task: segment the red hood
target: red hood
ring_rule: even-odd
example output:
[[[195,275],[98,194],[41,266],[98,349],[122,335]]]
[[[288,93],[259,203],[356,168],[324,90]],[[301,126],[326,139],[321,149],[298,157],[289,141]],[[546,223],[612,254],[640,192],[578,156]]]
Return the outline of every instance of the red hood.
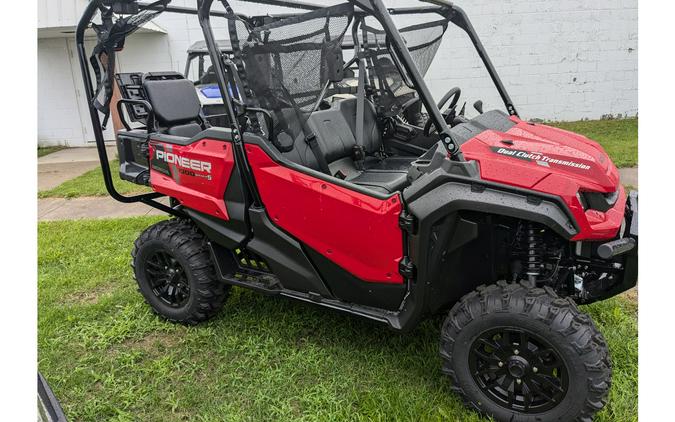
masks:
[[[619,182],[619,175],[617,169],[599,144],[581,135],[544,125],[527,123],[513,116],[512,120],[517,124],[505,132],[487,130],[462,145],[462,150],[466,159],[479,161],[482,179],[550,193],[569,194],[580,189],[604,192],[616,192]],[[551,183],[558,185],[565,180],[565,192],[550,192]]]

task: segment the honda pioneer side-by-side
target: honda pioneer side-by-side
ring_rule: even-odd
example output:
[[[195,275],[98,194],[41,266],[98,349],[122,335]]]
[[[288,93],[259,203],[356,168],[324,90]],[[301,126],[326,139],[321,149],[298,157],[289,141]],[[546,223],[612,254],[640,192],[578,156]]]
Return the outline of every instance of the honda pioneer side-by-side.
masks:
[[[168,0],[143,3],[132,0],[90,0],[78,26],[76,38],[104,180],[110,195],[121,202],[142,202],[174,217],[147,228],[133,244],[132,263],[140,291],[153,310],[170,321],[195,324],[213,317],[225,303],[232,285],[287,297],[367,318],[399,331],[409,331],[430,315],[446,314],[441,330],[439,367],[468,406],[499,421],[588,421],[605,405],[612,379],[608,347],[590,317],[576,307],[614,296],[637,285],[638,194],[624,192],[616,166],[597,143],[581,135],[522,120],[464,10],[443,0],[435,0],[402,8],[387,8],[381,0],[352,0],[327,6],[280,0],[248,0],[266,6],[285,6],[290,12],[247,17],[225,1],[195,0],[195,7],[175,6]],[[200,69],[200,82],[176,71],[117,74],[115,62],[130,34],[162,12],[195,15],[202,28],[210,69]],[[451,27],[468,38],[504,104],[504,110],[484,110],[483,101],[475,102],[470,118],[459,86],[437,94],[437,104],[424,78]],[[115,191],[102,132],[111,113],[118,113],[125,127],[117,133],[121,178],[151,187],[154,192],[128,197]],[[220,119],[208,119],[194,84],[209,85],[209,94],[223,105]],[[214,36],[215,21],[228,33],[227,48]],[[88,52],[84,40],[89,27],[95,31],[98,43]],[[122,99],[111,103],[114,84],[118,85]],[[447,74],[452,75],[452,51],[447,52]]]

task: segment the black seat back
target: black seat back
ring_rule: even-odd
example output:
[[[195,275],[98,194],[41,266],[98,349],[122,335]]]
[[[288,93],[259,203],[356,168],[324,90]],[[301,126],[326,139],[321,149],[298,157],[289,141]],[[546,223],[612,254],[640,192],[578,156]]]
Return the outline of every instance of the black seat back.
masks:
[[[204,125],[200,116],[201,104],[193,83],[186,79],[147,79],[142,83],[148,99],[152,106],[160,132],[175,136],[192,137],[204,129]]]
[[[326,161],[330,163],[351,156],[356,145],[356,98],[347,98],[334,101],[330,108],[313,112],[307,123],[308,127],[316,136],[321,150],[324,154]],[[382,138],[377,123],[376,112],[374,106],[370,101],[366,101],[364,120],[364,146],[367,154],[373,154],[382,147]],[[301,165],[318,170],[318,164],[313,153],[305,141],[304,133],[296,138],[292,150],[282,153],[286,158]]]
[[[347,98],[335,101],[330,109],[316,111],[311,115],[309,123],[319,141],[329,163],[352,155],[354,146],[356,146],[356,119],[357,103],[356,98]],[[367,154],[372,154],[379,150],[382,145],[382,138],[377,123],[376,110],[370,101],[366,101],[364,117],[364,147]]]

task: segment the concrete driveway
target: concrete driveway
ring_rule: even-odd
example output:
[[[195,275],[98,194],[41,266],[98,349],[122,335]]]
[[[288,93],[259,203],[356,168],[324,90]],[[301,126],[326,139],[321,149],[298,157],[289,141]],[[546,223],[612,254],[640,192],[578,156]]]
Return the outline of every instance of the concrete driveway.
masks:
[[[70,148],[61,150],[38,158],[38,191],[51,189],[56,187],[63,183],[99,166],[99,159],[96,147],[89,148]],[[109,159],[115,159],[117,152],[116,146],[112,145],[106,147]]]

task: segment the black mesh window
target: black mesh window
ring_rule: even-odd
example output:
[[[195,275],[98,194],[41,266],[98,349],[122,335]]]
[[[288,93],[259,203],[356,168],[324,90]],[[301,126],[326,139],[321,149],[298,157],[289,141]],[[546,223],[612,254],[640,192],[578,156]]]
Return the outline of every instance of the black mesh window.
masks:
[[[425,76],[431,65],[437,53],[448,25],[447,19],[411,26],[402,29],[400,32],[420,73]]]
[[[351,22],[353,14],[353,5],[343,4],[315,11],[299,16],[286,19],[252,29],[246,40],[241,41],[241,54],[246,70],[250,92],[259,106],[271,111],[275,117],[275,134],[285,132],[289,137],[273,136],[277,147],[283,151],[292,148],[294,140],[307,130],[305,125],[327,83],[341,78],[342,60],[342,39]],[[284,139],[288,140],[288,145],[278,144]]]
[[[374,27],[366,23],[361,23],[359,30],[359,41],[367,61],[369,82],[379,114],[385,116],[393,116],[399,114],[405,104],[416,99],[417,95],[416,91],[407,85],[401,74],[403,70],[397,66],[387,45],[386,36],[383,30]],[[447,19],[410,26],[399,30],[414,61],[422,76],[426,74],[439,48],[448,25]]]

